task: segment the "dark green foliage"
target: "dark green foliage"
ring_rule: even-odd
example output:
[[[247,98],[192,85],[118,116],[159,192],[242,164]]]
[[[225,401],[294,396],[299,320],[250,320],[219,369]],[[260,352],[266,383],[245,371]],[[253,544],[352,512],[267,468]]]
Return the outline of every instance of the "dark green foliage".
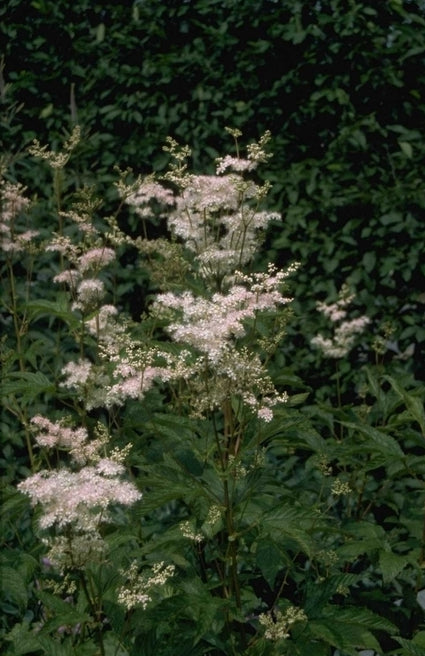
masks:
[[[78,121],[86,138],[73,165],[75,184],[94,180],[106,190],[115,164],[145,172],[163,169],[166,160],[158,147],[169,133],[192,146],[195,166],[202,166],[223,148],[223,125],[239,127],[254,137],[270,128],[274,137],[271,180],[274,186],[274,202],[285,218],[269,237],[269,252],[278,263],[296,259],[302,263],[295,292],[298,319],[296,347],[287,349],[289,362],[300,348],[304,349],[300,373],[310,377],[308,341],[318,328],[314,308],[317,299],[331,298],[346,280],[357,294],[358,304],[373,320],[376,329],[385,321],[393,322],[394,354],[414,349],[414,370],[423,357],[425,334],[421,320],[424,308],[424,274],[421,250],[424,239],[422,186],[425,148],[421,131],[425,118],[424,30],[425,10],[422,2],[395,1],[375,4],[362,1],[334,0],[322,3],[278,2],[271,0],[164,2],[72,3],[35,0],[29,3],[9,0],[0,8],[1,32],[4,42],[2,142],[17,177],[39,188],[46,185],[45,173],[26,164],[19,155],[35,136],[56,146],[65,131]]]

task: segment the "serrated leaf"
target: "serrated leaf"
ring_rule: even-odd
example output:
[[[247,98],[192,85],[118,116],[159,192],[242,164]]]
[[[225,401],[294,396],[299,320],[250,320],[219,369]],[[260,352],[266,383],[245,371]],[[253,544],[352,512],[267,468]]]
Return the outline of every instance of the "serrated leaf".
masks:
[[[308,638],[305,631],[304,635],[299,638],[297,638],[296,642],[297,656],[312,656],[312,643],[310,631],[308,634]],[[315,640],[314,649],[314,656],[329,656],[329,644],[324,640],[321,644],[318,640]],[[262,650],[258,652],[258,656],[264,656],[266,645]]]
[[[40,647],[43,652],[43,656],[75,656],[75,651],[70,641],[62,643],[46,635],[40,635],[39,638]],[[82,645],[79,649],[79,656],[96,656],[98,652],[97,646],[91,641]]]
[[[397,380],[390,376],[384,376],[384,379],[388,381],[394,390],[403,400],[407,408],[413,417],[421,427],[422,434],[425,435],[425,411],[423,401],[413,394],[408,392],[399,384]]]
[[[51,316],[59,318],[69,325],[76,326],[79,322],[79,321],[74,313],[69,308],[68,296],[58,294],[56,301],[52,301],[45,299],[40,299],[33,301],[29,301],[26,307],[31,319],[37,319],[43,316]]]
[[[359,579],[358,575],[350,574],[338,574],[340,575],[333,576],[319,583],[314,582],[309,582],[306,587],[306,600],[303,608],[309,617],[315,617],[320,614],[322,609],[338,591],[338,588],[343,587],[347,588],[356,583]]]
[[[342,647],[343,651],[352,654],[352,656],[358,656],[358,649],[370,649],[379,654],[381,648],[379,643],[373,634],[367,629],[359,625],[349,624],[341,622],[337,622],[332,625],[343,634],[344,643]]]
[[[48,626],[48,630],[52,630],[64,624],[73,625],[90,621],[90,616],[86,613],[82,613],[70,604],[54,595],[41,590],[37,590],[36,595],[47,608],[55,614],[55,617],[48,621],[44,626]]]
[[[256,563],[260,569],[262,574],[272,590],[273,589],[276,576],[281,569],[287,564],[289,559],[286,555],[269,537],[258,542],[256,554]]]
[[[338,585],[334,579],[329,579],[319,583],[308,582],[306,588],[306,600],[304,604],[304,609],[307,615],[310,617],[316,618],[320,616],[325,605],[327,605],[330,599],[335,593]]]
[[[343,638],[330,622],[315,620],[309,621],[308,627],[314,637],[319,639],[334,647],[341,648],[343,644]]]
[[[306,392],[304,393],[300,393],[292,395],[289,397],[288,404],[290,407],[294,407],[294,406],[303,404],[306,401],[310,394],[310,392]]]
[[[391,551],[381,550],[379,553],[379,565],[383,578],[384,583],[387,583],[395,579],[408,563],[405,556],[403,556],[396,554]]]
[[[404,457],[404,454],[397,441],[393,437],[382,431],[371,426],[361,424],[357,424],[349,422],[339,422],[344,426],[351,429],[355,432],[361,433],[366,437],[370,438],[369,448],[378,450],[380,453],[398,457]]]
[[[417,645],[421,647],[425,648],[425,630],[417,632],[413,638],[413,642]]]
[[[24,579],[21,573],[15,569],[5,566],[0,569],[1,591],[2,597],[6,599],[21,609],[25,609],[28,600],[27,587]]]
[[[378,538],[368,538],[370,539],[356,540],[348,542],[337,549],[337,553],[340,558],[344,560],[350,561],[354,560],[361,555],[365,554],[365,553],[369,555],[383,546],[383,540]]]
[[[31,400],[44,393],[55,393],[55,386],[42,372],[11,372],[2,383],[1,391],[3,396],[14,395],[18,395],[20,399]]]
[[[367,608],[349,607],[347,608],[340,609],[333,615],[333,619],[346,624],[357,624],[368,629],[385,631],[390,632],[395,632],[397,629],[395,625],[383,616],[377,614]],[[329,615],[334,614],[333,610],[329,611]]]
[[[172,415],[157,414],[151,421],[147,423],[146,428],[150,429],[154,434],[166,437],[178,442],[185,442],[193,436],[194,430],[194,423],[185,418]]]
[[[395,637],[395,638],[403,648],[403,656],[425,656],[425,649],[421,646],[416,644],[412,641],[404,638],[399,637]]]
[[[358,649],[372,649],[378,652],[380,649],[380,645],[372,633],[366,628],[358,624],[348,623],[341,621],[335,617],[331,617],[328,619],[315,620],[309,623],[310,629],[313,624],[314,635],[342,651],[346,654],[352,656],[358,656]]]
[[[2,522],[7,521],[11,521],[11,518],[17,516],[26,510],[30,504],[28,498],[16,489],[8,486],[2,489],[2,502],[0,505],[0,518]]]
[[[218,611],[223,608],[223,602],[219,599],[210,595],[209,591],[199,579],[191,579],[182,583],[181,586],[187,598],[186,609],[185,614],[195,623],[196,629],[194,644],[197,644],[208,631],[211,630]]]
[[[112,627],[118,635],[125,621],[126,612],[123,606],[117,603],[111,601],[105,600],[104,602],[105,612]]]
[[[13,645],[13,650],[11,653],[15,656],[23,656],[26,654],[34,654],[39,652],[41,648],[39,636],[34,633],[27,622],[23,622],[22,624],[16,624],[6,636],[5,639]]]

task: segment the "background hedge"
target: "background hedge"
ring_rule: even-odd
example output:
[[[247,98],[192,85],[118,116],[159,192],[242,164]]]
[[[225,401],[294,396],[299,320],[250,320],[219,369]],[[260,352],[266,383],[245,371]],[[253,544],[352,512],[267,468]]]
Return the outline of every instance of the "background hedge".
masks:
[[[425,121],[425,3],[421,0],[392,0],[376,3],[359,0],[330,0],[312,3],[289,0],[180,0],[103,2],[51,0],[7,0],[0,9],[0,38],[3,45],[1,144],[10,177],[24,181],[34,193],[49,183],[48,173],[24,154],[33,137],[57,147],[75,122],[81,124],[86,140],[73,161],[75,184],[96,183],[107,200],[114,164],[144,172],[163,169],[167,158],[160,147],[169,134],[192,147],[195,167],[207,171],[214,157],[231,145],[223,129],[227,125],[241,128],[248,139],[257,137],[266,129],[273,131],[272,204],[283,213],[283,222],[275,227],[268,240],[268,257],[282,264],[295,259],[303,263],[294,288],[296,316],[292,336],[285,348],[285,361],[305,377],[317,356],[308,345],[321,323],[315,311],[315,301],[332,298],[346,280],[357,295],[358,309],[373,318],[372,335],[388,320],[395,326],[390,346],[395,357],[407,357],[410,366],[418,372],[424,347],[424,264],[421,260],[425,235],[423,174],[425,159],[423,128]]]

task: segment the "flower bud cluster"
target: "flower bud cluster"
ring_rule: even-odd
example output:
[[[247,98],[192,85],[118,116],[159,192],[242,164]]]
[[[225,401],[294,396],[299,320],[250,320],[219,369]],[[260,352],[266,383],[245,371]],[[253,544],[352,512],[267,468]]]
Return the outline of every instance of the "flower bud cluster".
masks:
[[[48,150],[48,146],[41,146],[40,142],[36,139],[34,139],[33,143],[28,150],[30,154],[39,159],[47,161],[52,169],[63,169],[67,162],[68,162],[72,152],[78,145],[81,139],[81,128],[77,124],[74,128],[70,136],[65,142],[61,151],[57,152]]]
[[[264,613],[259,616],[259,622],[265,629],[264,637],[269,640],[276,641],[289,638],[291,628],[296,622],[305,621],[308,619],[306,615],[302,609],[290,605],[283,614],[280,610],[273,611],[273,614],[268,613]]]
[[[120,572],[126,579],[126,584],[119,589],[118,598],[118,602],[124,606],[127,610],[131,610],[136,607],[141,606],[144,610],[155,596],[161,597],[161,590],[167,582],[175,573],[175,565],[166,565],[162,561],[152,565],[150,571],[144,571],[140,574],[137,562],[134,560],[126,571],[121,570]]]

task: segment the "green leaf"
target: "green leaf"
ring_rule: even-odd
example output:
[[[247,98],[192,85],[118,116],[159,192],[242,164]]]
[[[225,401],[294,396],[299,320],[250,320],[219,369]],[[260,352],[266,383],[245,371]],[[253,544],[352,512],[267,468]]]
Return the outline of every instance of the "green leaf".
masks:
[[[417,632],[413,638],[413,642],[417,645],[425,648],[425,630]]]
[[[104,40],[105,36],[105,25],[104,23],[100,23],[95,30],[96,38],[96,43],[100,43]]]
[[[412,159],[413,155],[413,150],[412,145],[408,142],[402,141],[397,142],[399,143],[400,148],[403,153],[407,158]]]
[[[42,649],[39,638],[30,628],[29,623],[24,622],[21,624],[15,624],[11,631],[6,635],[5,639],[13,645],[12,650],[8,650],[8,653],[12,656],[22,656],[26,654],[30,654],[34,655],[39,653]]]
[[[378,642],[371,632],[359,623],[345,622],[340,620],[339,613],[336,613],[334,617],[327,619],[324,618],[312,621],[309,626],[316,637],[325,641],[329,644],[352,656],[358,656],[358,649],[372,649],[379,653],[380,647]]]
[[[182,582],[181,586],[187,599],[186,611],[185,614],[194,622],[196,627],[195,644],[198,643],[207,632],[213,629],[213,625],[219,611],[223,609],[223,602],[219,599],[212,596],[206,586],[197,578]]]
[[[305,554],[311,555],[312,543],[312,538],[307,528],[303,528],[303,520],[311,523],[311,515],[300,508],[286,507],[274,510],[268,513],[264,514],[261,520],[261,526],[266,532],[270,534],[276,543],[288,547],[291,542],[295,543]]]
[[[46,635],[40,635],[39,640],[40,646],[42,647],[44,656],[76,656],[70,639],[62,643],[55,639]],[[96,644],[91,640],[80,646],[79,651],[79,656],[95,656],[99,653]]]
[[[372,649],[378,652],[380,651],[380,645],[370,630],[377,630],[392,633],[396,632],[396,627],[389,621],[385,618],[374,613],[365,608],[350,607],[341,609],[336,606],[328,606],[324,609],[322,617],[316,619],[320,627],[326,627],[325,629],[319,628],[325,636],[326,629],[328,629],[328,639],[333,635],[341,637],[340,642],[333,644],[338,648],[354,656],[358,654],[358,649]]]
[[[39,299],[35,301],[29,301],[27,305],[27,311],[29,312],[32,319],[36,319],[42,316],[53,316],[61,319],[69,325],[75,327],[79,322],[75,314],[70,310],[68,296],[57,292],[56,300],[52,301],[45,299]]]
[[[409,564],[405,556],[396,554],[391,551],[381,550],[379,553],[379,564],[383,578],[384,583],[387,583],[395,579],[402,570]]]
[[[5,566],[0,568],[1,594],[3,598],[18,606],[21,610],[25,609],[28,599],[27,588],[26,583],[21,573],[17,570],[7,566]]]
[[[310,394],[311,393],[307,392],[305,393],[301,393],[292,395],[289,397],[288,404],[291,407],[295,407],[293,406],[304,404],[305,400],[306,401]]]
[[[54,107],[52,103],[50,103],[44,107],[41,111],[39,115],[39,116],[41,119],[45,119],[49,117],[52,113],[54,109]]]
[[[347,521],[344,525],[344,530],[346,537],[346,542],[341,546],[336,548],[339,557],[345,560],[353,560],[359,556],[365,554],[371,555],[375,551],[388,548],[388,541],[386,533],[382,527],[374,522],[362,521]]]
[[[425,412],[423,400],[412,393],[407,392],[398,382],[397,380],[390,376],[386,375],[382,377],[388,381],[396,393],[401,397],[412,416],[419,425],[424,436],[425,436]]]
[[[369,273],[374,269],[376,262],[376,257],[375,253],[371,252],[368,252],[363,255],[362,262],[364,269]]]
[[[344,642],[343,636],[339,633],[335,626],[330,622],[323,621],[319,620],[310,620],[308,626],[308,627],[314,637],[319,639],[334,647],[341,648]]]
[[[277,546],[270,537],[268,538],[259,540],[256,553],[256,562],[271,589],[273,589],[276,576],[290,561],[286,553]]]
[[[46,393],[55,393],[55,385],[43,373],[39,372],[34,373],[30,372],[11,372],[3,382],[1,391],[4,396],[13,395],[18,395],[21,400],[30,401],[34,400],[40,395]]]
[[[333,615],[333,619],[346,624],[358,624],[372,630],[379,630],[389,632],[396,632],[397,630],[396,626],[386,618],[373,612],[366,608],[351,607],[339,609],[334,613],[334,610],[329,607],[327,615]]]
[[[48,608],[55,616],[47,621],[43,628],[47,631],[52,631],[63,625],[74,625],[87,622],[92,619],[89,615],[78,610],[69,603],[52,594],[39,590],[36,591],[37,596],[46,608]]]
[[[412,641],[407,639],[395,636],[395,640],[403,647],[403,653],[402,651],[403,656],[425,656],[425,648],[421,646],[416,644]]]
[[[362,424],[357,424],[350,422],[339,422],[344,426],[351,429],[356,433],[360,433],[370,439],[368,446],[371,449],[379,451],[381,453],[397,457],[404,457],[404,453],[396,440],[385,432],[370,426]]]

